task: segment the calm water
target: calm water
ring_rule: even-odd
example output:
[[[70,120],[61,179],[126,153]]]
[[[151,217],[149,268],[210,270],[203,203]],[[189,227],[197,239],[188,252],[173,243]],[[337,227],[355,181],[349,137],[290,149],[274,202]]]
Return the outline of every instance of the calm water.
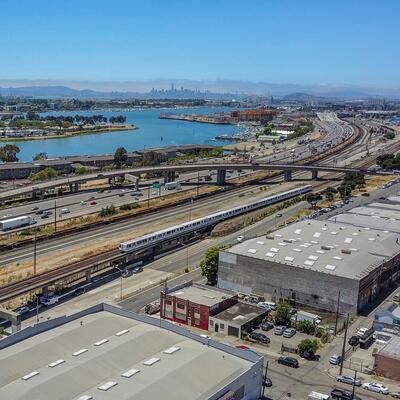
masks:
[[[72,155],[89,155],[113,153],[117,147],[123,146],[129,151],[155,147],[186,144],[209,144],[220,145],[224,142],[211,142],[210,139],[219,134],[230,134],[239,132],[240,128],[236,126],[224,125],[217,125],[160,119],[159,115],[165,113],[203,114],[224,111],[232,111],[230,108],[199,108],[184,109],[157,109],[109,112],[102,111],[90,112],[67,112],[51,113],[55,115],[82,115],[101,114],[108,117],[122,114],[127,117],[127,122],[136,125],[139,129],[135,130],[89,135],[85,135],[63,139],[54,139],[14,142],[21,150],[18,156],[21,161],[30,161],[38,152],[46,152],[49,157]]]

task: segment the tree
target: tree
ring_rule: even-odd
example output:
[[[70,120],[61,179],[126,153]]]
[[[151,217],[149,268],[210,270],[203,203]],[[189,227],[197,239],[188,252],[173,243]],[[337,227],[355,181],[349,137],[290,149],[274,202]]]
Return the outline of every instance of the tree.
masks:
[[[341,198],[345,198],[350,196],[351,194],[353,189],[351,185],[349,184],[343,183],[345,184],[341,184],[338,188],[338,192],[340,193]]]
[[[313,340],[309,339],[304,339],[299,343],[298,348],[301,354],[302,353],[307,353],[312,356],[314,356],[317,351],[319,347],[319,341],[316,339]]]
[[[206,253],[204,258],[201,260],[200,265],[201,271],[201,275],[207,278],[208,282],[213,285],[217,284],[218,274],[218,263],[219,251],[226,247],[224,245],[220,245],[208,249]]]
[[[0,147],[0,160],[4,162],[17,162],[18,160],[17,153],[21,152],[20,151],[19,147],[15,145],[10,144],[6,144],[5,146]]]
[[[322,198],[321,194],[317,193],[308,193],[305,198],[307,202],[311,205],[313,209],[315,209],[318,202],[318,201],[322,200]]]
[[[46,152],[40,152],[36,154],[33,159],[34,161],[39,160],[44,160],[48,158],[48,156]]]
[[[124,147],[120,147],[118,148],[117,148],[114,154],[114,161],[118,168],[120,168],[126,163],[128,159],[128,155],[127,151]]]
[[[58,173],[54,168],[50,167],[47,167],[42,170],[36,173],[30,175],[29,178],[32,181],[39,181],[46,180],[54,178],[58,175]]]
[[[277,307],[275,317],[275,325],[278,325],[289,326],[291,321],[291,307],[288,303],[282,302],[280,302]]]
[[[334,195],[339,191],[333,187],[330,187],[330,186],[325,189],[324,194],[326,199],[331,202],[334,200]]]

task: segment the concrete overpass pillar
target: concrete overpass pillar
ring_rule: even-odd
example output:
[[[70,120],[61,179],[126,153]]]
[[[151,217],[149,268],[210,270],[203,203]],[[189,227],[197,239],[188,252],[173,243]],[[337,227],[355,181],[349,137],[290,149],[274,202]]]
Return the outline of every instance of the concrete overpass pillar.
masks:
[[[135,181],[135,191],[139,191],[139,179],[138,177]]]
[[[167,183],[175,181],[175,171],[166,171],[168,172],[164,173],[164,184]]]
[[[312,170],[312,180],[318,180],[318,170]]]
[[[86,283],[90,283],[91,281],[91,271],[89,270],[88,269],[85,273]]]
[[[284,173],[284,181],[291,181],[292,179],[292,171],[290,170],[285,170]]]
[[[217,185],[221,186],[225,185],[226,175],[226,170],[217,170]]]

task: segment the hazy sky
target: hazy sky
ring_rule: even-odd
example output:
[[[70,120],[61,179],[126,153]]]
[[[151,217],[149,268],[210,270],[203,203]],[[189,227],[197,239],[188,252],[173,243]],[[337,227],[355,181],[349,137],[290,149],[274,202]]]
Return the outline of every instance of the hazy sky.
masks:
[[[17,0],[1,2],[0,43],[0,79],[49,79],[122,81],[161,78],[178,78],[202,80],[231,79],[285,83],[344,83],[374,86],[400,86],[400,0],[392,0],[237,0]]]

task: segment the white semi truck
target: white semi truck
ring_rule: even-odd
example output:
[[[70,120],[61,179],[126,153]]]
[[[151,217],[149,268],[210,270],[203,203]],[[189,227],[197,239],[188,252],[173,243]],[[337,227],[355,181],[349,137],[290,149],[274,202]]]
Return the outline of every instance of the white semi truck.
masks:
[[[3,220],[0,221],[0,230],[4,231],[19,228],[24,226],[28,226],[36,223],[36,220],[30,216],[19,216],[21,217],[16,217]]]

